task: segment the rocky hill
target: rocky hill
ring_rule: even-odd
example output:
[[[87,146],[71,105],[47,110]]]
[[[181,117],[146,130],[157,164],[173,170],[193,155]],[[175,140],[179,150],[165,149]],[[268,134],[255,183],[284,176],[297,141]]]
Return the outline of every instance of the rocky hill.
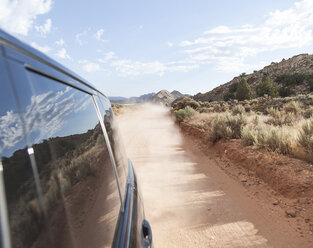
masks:
[[[156,103],[160,103],[166,105],[166,106],[170,106],[172,102],[174,102],[178,97],[175,95],[171,93],[166,90],[161,90],[150,99],[150,102]]]
[[[263,81],[268,77],[274,80],[279,76],[285,74],[292,74],[296,73],[309,74],[313,73],[313,55],[305,54],[300,54],[286,60],[284,59],[280,62],[277,63],[273,62],[269,65],[258,71],[254,71],[253,73],[245,75],[245,77],[250,86],[255,97],[256,94],[256,87],[259,83]],[[194,96],[194,99],[200,101],[210,101],[223,100],[224,95],[228,92],[231,85],[237,83],[241,80],[241,76],[239,76],[234,78],[230,81],[224,84],[219,86],[208,92],[204,93],[199,93]],[[297,85],[293,88],[294,94],[306,94],[310,92],[310,86],[307,84],[300,84],[302,85]]]

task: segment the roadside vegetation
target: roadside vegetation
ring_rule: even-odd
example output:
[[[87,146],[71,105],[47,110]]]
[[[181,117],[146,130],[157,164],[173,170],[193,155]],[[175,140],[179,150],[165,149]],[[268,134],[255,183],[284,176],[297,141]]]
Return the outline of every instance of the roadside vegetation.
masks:
[[[227,101],[206,102],[196,101],[189,98],[185,98],[175,102],[172,106],[177,122],[184,122],[201,129],[205,130],[208,142],[217,142],[218,140],[241,139],[244,145],[268,150],[295,157],[313,163],[313,95],[300,95],[293,97],[270,97],[278,95],[278,91],[277,84],[267,78],[257,89],[258,93],[261,97],[250,99],[249,88],[245,87],[246,82],[242,79],[241,86],[237,85],[237,89],[232,89],[230,93],[234,96],[238,96],[237,92],[240,87],[245,90],[243,100],[231,99]]]

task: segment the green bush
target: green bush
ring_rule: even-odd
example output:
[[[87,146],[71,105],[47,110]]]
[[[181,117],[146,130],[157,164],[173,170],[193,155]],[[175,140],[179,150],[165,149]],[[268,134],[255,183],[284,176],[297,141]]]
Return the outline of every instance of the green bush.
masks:
[[[250,100],[252,98],[252,94],[250,86],[247,82],[245,78],[242,78],[238,85],[236,92],[236,98],[240,101],[246,100],[246,99]]]
[[[295,73],[293,74],[283,74],[277,77],[275,81],[280,84],[284,85],[285,86],[290,86],[302,84],[305,79],[306,79],[307,75],[302,73]]]
[[[304,124],[303,124],[302,128],[300,131],[298,139],[298,144],[303,147],[310,156],[313,156],[313,117],[312,117]]]
[[[274,82],[268,77],[263,82],[259,83],[256,89],[257,96],[261,97],[265,95],[267,95],[273,97],[277,97],[278,93],[277,86],[278,85]]]
[[[192,108],[189,106],[187,106],[183,109],[182,109],[174,111],[174,112],[176,119],[179,123],[183,121],[183,120],[192,116],[198,112],[196,111]]]
[[[233,116],[228,113],[224,113],[226,114],[220,114],[216,116],[213,120],[210,128],[208,133],[208,137],[209,141],[215,142],[221,139],[226,139],[237,138],[237,139],[241,137],[241,130],[243,126],[247,124],[247,120],[246,116],[242,114],[234,116]]]
[[[229,86],[228,92],[224,95],[223,99],[224,97],[224,101],[229,101],[227,100],[235,99],[236,97],[235,95],[237,90],[238,84],[237,82],[234,83]]]
[[[283,97],[287,97],[295,93],[294,92],[289,86],[281,86],[283,87],[279,88],[279,96]]]

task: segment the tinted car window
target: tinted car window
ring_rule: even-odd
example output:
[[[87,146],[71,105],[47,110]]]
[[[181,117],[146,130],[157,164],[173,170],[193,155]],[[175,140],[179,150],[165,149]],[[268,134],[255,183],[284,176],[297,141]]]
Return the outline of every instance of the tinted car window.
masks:
[[[42,189],[48,229],[41,231],[37,237],[33,240],[32,247],[44,247],[47,241],[51,247],[96,247],[111,246],[120,207],[119,196],[107,148],[91,96],[81,91],[30,71],[26,71],[14,66],[14,70],[19,70],[20,76],[15,76],[14,81],[18,95],[29,141],[34,151]],[[21,74],[25,77],[23,81]]]
[[[115,159],[118,172],[119,179],[121,186],[121,190],[124,197],[125,195],[126,184],[127,178],[128,164],[128,160],[122,139],[120,135],[119,129],[113,111],[109,102],[106,98],[99,94],[96,98],[97,103],[99,107],[101,114],[104,118],[103,119],[108,135]]]
[[[23,126],[19,113],[16,101],[14,97],[12,86],[8,79],[7,71],[3,59],[0,55],[0,64],[1,86],[0,97],[1,101],[0,108],[0,150],[1,162],[3,167],[4,185],[8,210],[12,247],[31,247],[34,242],[39,237],[40,231],[44,229],[43,214],[40,207],[31,164],[27,151]]]

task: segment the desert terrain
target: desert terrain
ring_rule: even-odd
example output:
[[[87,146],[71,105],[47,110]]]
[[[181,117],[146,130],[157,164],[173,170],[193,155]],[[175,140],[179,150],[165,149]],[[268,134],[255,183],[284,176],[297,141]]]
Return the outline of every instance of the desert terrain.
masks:
[[[310,221],[297,211],[293,212],[299,201],[298,197],[285,195],[274,187],[263,180],[256,173],[238,165],[238,161],[246,161],[237,157],[232,162],[232,157],[236,157],[234,151],[227,156],[227,145],[220,143],[210,148],[201,141],[201,133],[179,127],[175,122],[168,108],[152,105],[142,105],[132,111],[124,113],[118,116],[118,120],[128,154],[134,164],[144,200],[146,217],[150,222],[153,232],[154,247],[312,247],[313,236],[310,227]],[[304,213],[303,204],[307,204],[309,210],[312,205],[311,198],[307,197],[301,206]],[[239,140],[231,140],[234,144]]]

